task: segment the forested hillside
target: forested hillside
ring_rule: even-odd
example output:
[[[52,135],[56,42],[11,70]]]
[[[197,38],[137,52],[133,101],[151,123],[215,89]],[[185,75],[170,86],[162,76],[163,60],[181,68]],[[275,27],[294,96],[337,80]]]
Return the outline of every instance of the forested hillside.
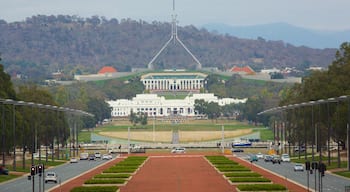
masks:
[[[112,19],[108,20],[102,17],[80,18],[76,16],[67,16],[63,15],[53,16],[37,15],[20,22],[9,23],[0,19],[0,51],[6,71],[10,74],[21,74],[31,79],[45,78],[51,73],[61,69],[65,74],[80,73],[95,73],[103,66],[109,65],[114,67],[119,71],[130,71],[132,67],[144,68],[157,52],[170,37],[171,29],[170,23],[136,21],[128,19]],[[328,66],[334,58],[336,49],[313,49],[305,47],[298,47],[279,41],[267,41],[261,38],[254,40],[240,39],[232,36],[210,33],[204,29],[198,29],[193,26],[185,26],[178,29],[179,37],[197,57],[204,67],[217,67],[221,69],[230,68],[234,65],[249,65],[256,70],[272,67],[296,67],[301,70],[311,66]],[[194,67],[194,60],[177,44],[164,52],[154,65],[158,68],[189,68]]]

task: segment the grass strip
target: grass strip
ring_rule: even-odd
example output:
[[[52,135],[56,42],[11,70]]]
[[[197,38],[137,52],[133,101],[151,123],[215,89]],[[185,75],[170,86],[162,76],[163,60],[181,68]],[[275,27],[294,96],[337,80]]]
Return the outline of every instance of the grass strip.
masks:
[[[116,186],[81,186],[73,188],[70,192],[116,192],[119,188]]]
[[[109,179],[90,179],[84,182],[86,184],[121,184],[125,183],[125,179],[120,179],[113,178]]]
[[[94,178],[128,178],[132,175],[130,174],[97,174],[99,175],[95,175]]]
[[[261,177],[263,176],[259,174],[254,172],[232,172],[228,173],[223,174],[227,177]]]
[[[236,187],[241,191],[285,191],[287,190],[285,186],[278,184],[240,184]]]
[[[230,181],[234,183],[239,182],[270,182],[272,181],[266,178],[258,177],[232,177],[228,179],[230,180]]]

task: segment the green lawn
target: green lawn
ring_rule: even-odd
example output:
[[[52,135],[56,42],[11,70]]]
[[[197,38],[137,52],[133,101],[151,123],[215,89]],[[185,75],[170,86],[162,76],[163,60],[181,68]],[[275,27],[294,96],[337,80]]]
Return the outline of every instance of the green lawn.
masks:
[[[0,175],[0,183],[10,180],[21,176],[15,175],[10,174],[8,175]]]

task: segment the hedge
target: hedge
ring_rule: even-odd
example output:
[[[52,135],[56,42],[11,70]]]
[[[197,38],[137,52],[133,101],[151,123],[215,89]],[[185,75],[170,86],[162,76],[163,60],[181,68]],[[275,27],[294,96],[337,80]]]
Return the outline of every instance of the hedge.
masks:
[[[123,179],[117,179],[113,178],[111,179],[90,179],[84,182],[86,184],[121,184],[125,183],[125,180]]]
[[[113,174],[99,174],[94,176],[94,178],[128,178],[132,175],[130,174],[115,174],[111,173]]]
[[[119,188],[116,186],[81,186],[73,188],[70,192],[116,192]]]
[[[241,191],[283,191],[287,190],[285,186],[278,184],[240,184],[236,187]]]
[[[227,177],[261,177],[263,176],[259,174],[254,172],[232,172],[228,173],[223,174]]]
[[[266,178],[258,177],[232,177],[228,179],[230,180],[230,181],[235,183],[236,182],[270,182],[270,180]]]

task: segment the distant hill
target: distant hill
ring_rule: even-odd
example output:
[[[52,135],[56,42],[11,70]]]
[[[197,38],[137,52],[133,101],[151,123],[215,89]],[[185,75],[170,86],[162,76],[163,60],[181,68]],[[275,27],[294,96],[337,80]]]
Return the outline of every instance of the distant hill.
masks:
[[[170,38],[171,24],[154,21],[150,23],[141,20],[121,19],[107,19],[103,17],[94,16],[90,18],[64,15],[53,16],[37,15],[20,22],[9,23],[0,19],[0,51],[5,70],[11,75],[20,74],[26,78],[40,80],[48,77],[53,72],[61,71],[70,79],[74,73],[81,74],[96,73],[104,66],[111,66],[121,72],[129,71],[133,68],[145,68],[153,57]],[[185,26],[177,28],[179,37],[200,61],[203,67],[216,67],[223,70],[229,69],[235,65],[242,66],[248,65],[257,71],[263,68],[272,68],[295,67],[299,69],[304,69],[310,66],[318,66],[325,67],[330,65],[335,55],[336,49],[314,49],[303,46],[298,47],[280,40],[276,41],[266,40],[262,38],[255,40],[238,38],[232,35],[214,34],[205,29],[199,29],[193,26]],[[155,62],[155,67],[161,69],[185,68],[190,69],[196,66],[193,60],[179,44],[175,44],[164,51]]]
[[[219,33],[226,34],[226,33],[240,38],[256,39],[259,37],[263,38],[267,40],[281,40],[288,43],[298,46],[305,46],[315,48],[339,48],[340,44],[347,41],[350,41],[350,30],[344,31],[331,31],[311,30],[291,25],[284,23],[275,23],[262,25],[246,26],[232,26],[224,24],[218,23],[205,24],[207,25],[201,26],[211,31],[215,31]]]

